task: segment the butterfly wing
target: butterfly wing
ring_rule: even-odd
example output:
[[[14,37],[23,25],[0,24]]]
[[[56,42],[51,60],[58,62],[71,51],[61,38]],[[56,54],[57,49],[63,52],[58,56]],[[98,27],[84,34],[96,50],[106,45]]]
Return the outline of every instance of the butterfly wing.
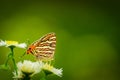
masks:
[[[55,50],[56,44],[56,37],[55,33],[48,33],[48,34],[44,36],[32,44],[35,46],[34,53],[35,57],[36,55],[37,60],[47,61],[52,60],[53,60]]]

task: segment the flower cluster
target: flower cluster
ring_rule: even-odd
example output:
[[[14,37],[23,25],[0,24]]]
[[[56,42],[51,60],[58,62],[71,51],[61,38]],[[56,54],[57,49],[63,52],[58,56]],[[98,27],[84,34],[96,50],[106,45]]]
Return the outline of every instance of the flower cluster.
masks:
[[[14,72],[13,71],[14,77],[12,78],[25,78],[27,74],[28,75],[30,75],[27,77],[32,77],[33,75],[38,73],[42,71],[46,71],[52,73],[50,74],[54,74],[61,77],[62,75],[62,69],[57,69],[50,65],[50,64],[42,62],[41,60],[41,62],[35,61],[37,62],[33,62],[28,60],[24,60],[22,63],[21,61],[17,63],[18,71],[18,75]]]
[[[10,48],[11,52],[9,53],[6,61],[5,64],[1,65],[0,64],[0,69],[7,69],[5,70],[9,69],[10,65],[9,67],[8,62],[11,58],[12,59],[14,66],[14,73],[13,71],[14,78],[13,76],[14,80],[30,80],[32,76],[33,76],[38,73],[43,72],[44,72],[45,76],[52,74],[56,75],[60,77],[62,76],[62,71],[63,71],[62,69],[58,69],[53,66],[49,63],[47,62],[39,61],[33,62],[29,60],[19,61],[21,62],[16,63],[14,57],[14,48],[16,47],[25,49],[27,46],[25,43],[19,43],[16,41],[6,41],[0,40],[0,46],[4,46]],[[44,80],[46,80],[45,77]]]

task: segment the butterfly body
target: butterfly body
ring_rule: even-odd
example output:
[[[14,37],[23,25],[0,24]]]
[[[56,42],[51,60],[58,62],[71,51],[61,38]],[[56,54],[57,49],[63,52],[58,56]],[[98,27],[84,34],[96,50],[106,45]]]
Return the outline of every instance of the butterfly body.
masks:
[[[37,61],[38,60],[47,61],[53,60],[55,50],[56,44],[56,37],[55,33],[49,33],[47,34],[38,40],[34,42],[29,46],[27,50],[27,54],[31,53],[35,56],[36,56]]]
[[[32,45],[28,47],[30,48],[27,49],[27,54],[28,54],[32,53],[32,55],[35,48],[35,47],[36,46]]]

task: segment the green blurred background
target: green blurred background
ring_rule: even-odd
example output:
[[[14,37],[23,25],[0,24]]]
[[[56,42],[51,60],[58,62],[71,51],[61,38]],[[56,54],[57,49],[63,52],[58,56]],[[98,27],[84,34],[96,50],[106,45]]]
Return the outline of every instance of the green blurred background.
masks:
[[[29,39],[31,43],[46,34],[50,32],[55,32],[57,36],[57,45],[55,55],[55,67],[59,68],[63,67],[63,77],[61,78],[56,76],[52,76],[48,77],[48,80],[120,80],[120,46],[120,26],[119,21],[120,17],[119,8],[119,2],[113,1],[101,1],[97,2],[93,1],[42,1],[35,1],[37,0],[32,1],[16,0],[18,1],[12,0],[8,1],[4,0],[0,0],[0,39],[7,40],[13,40],[21,42],[27,42],[27,39]],[[12,80],[13,74],[12,75],[13,68],[9,71],[6,71],[0,70],[0,80]],[[4,47],[0,47],[0,64],[4,63],[6,58],[9,51],[9,49]],[[17,48],[15,50],[15,58],[17,62],[21,60],[19,57],[23,54],[25,50]],[[32,55],[27,55],[22,59],[33,60],[34,62],[34,56]],[[34,80],[38,80],[38,75],[34,78]],[[13,67],[12,61],[8,63]]]

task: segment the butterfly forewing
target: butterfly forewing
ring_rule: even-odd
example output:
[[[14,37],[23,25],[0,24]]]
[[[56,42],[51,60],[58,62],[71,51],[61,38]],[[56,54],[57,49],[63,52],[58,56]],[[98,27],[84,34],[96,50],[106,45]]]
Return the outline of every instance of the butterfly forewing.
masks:
[[[53,60],[55,50],[56,44],[56,37],[55,33],[50,33],[46,35],[41,38],[32,44],[33,46],[34,44],[35,48],[33,52],[37,59],[38,60],[46,61]]]

